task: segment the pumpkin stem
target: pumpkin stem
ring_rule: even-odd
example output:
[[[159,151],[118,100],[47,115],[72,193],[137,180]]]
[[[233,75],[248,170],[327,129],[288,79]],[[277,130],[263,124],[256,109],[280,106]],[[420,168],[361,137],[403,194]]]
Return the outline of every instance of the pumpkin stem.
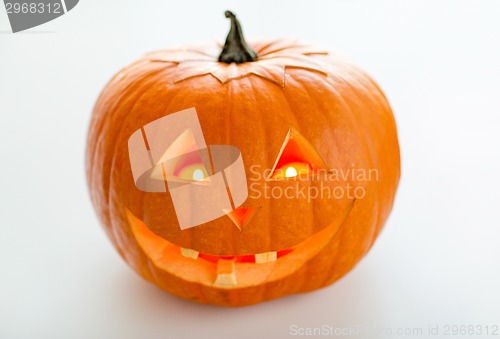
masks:
[[[229,64],[233,62],[238,63],[236,64],[247,62],[255,61],[259,55],[255,52],[252,48],[248,46],[244,38],[241,26],[235,14],[230,11],[226,11],[225,16],[231,20],[231,27],[225,42],[222,52],[220,53],[218,61],[223,62]]]

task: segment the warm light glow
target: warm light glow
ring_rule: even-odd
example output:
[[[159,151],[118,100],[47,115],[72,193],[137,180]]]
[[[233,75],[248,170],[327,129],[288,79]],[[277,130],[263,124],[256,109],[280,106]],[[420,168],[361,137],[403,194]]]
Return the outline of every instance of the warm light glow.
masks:
[[[209,180],[209,176],[203,164],[194,164],[186,166],[185,167],[181,169],[176,173],[176,177],[179,179],[190,181],[207,181]]]
[[[192,174],[193,180],[200,181],[204,179],[206,177],[201,169],[195,169]]]
[[[280,168],[276,169],[272,177],[272,179],[276,180],[295,177],[299,176],[307,176],[311,172],[311,168],[308,163],[298,162],[291,162],[284,165]]]
[[[293,167],[291,166],[287,168],[285,172],[285,177],[293,177],[297,176],[297,170]]]

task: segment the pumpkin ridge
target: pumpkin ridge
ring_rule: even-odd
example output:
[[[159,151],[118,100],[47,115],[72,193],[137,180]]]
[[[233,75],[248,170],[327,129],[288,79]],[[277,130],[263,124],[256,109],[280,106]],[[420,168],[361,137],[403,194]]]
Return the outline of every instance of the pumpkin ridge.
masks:
[[[96,122],[100,122],[99,126],[95,126],[92,121],[91,130],[93,131],[97,129],[94,134],[97,135],[94,145],[96,147],[101,141],[101,139],[106,135],[101,135],[109,121],[113,117],[109,117],[109,119],[104,119],[104,118]],[[136,84],[144,80],[147,77],[143,77],[140,79],[136,80],[125,87],[122,91],[124,92],[133,91]],[[103,92],[99,98],[95,106],[94,110],[98,109],[100,104],[103,103],[103,100],[108,100],[105,94],[110,95],[110,93]],[[119,100],[115,101],[113,105],[107,108],[109,111],[113,111],[118,104],[122,100],[127,100],[123,98],[126,93],[122,93]],[[161,72],[165,69],[159,68],[147,76],[153,75],[157,72]],[[91,163],[95,163],[96,159],[95,159],[99,154],[95,152],[94,157]],[[114,78],[110,82],[111,85],[114,79]],[[101,138],[99,138],[100,134]],[[89,135],[90,138],[90,132]]]
[[[267,125],[264,120],[265,113],[266,107],[258,105],[258,112],[254,114],[259,117],[259,124],[257,125],[261,127],[261,132],[267,139],[268,135],[267,130]],[[254,101],[257,101],[256,98],[257,93],[260,94],[260,91],[256,87],[251,79],[252,78],[246,78],[251,90],[250,93]],[[265,226],[268,237],[265,238],[270,240],[268,242],[266,245],[268,248],[273,242],[273,235],[271,225],[267,225]],[[267,152],[263,152],[264,154],[264,164],[269,163],[269,155]],[[259,212],[262,213],[264,212],[262,210],[268,211],[272,210],[270,208],[264,209],[260,208]],[[268,202],[266,204],[268,208],[272,203]],[[261,79],[267,80],[267,79],[259,77]]]
[[[174,105],[175,99],[185,93],[181,89],[177,89],[174,94],[169,97],[169,104],[168,104],[164,107],[163,112],[168,112],[165,114],[170,114],[172,111],[172,105]],[[147,200],[146,198],[145,200],[143,195],[141,195],[140,206],[142,215],[140,217],[142,221],[147,210],[145,207],[146,202],[147,204]],[[190,240],[190,246],[192,243],[192,239],[188,239]],[[151,231],[156,234],[157,233],[152,230]],[[137,102],[133,105],[135,106]],[[156,235],[160,236],[159,234]]]
[[[380,225],[380,204],[377,198],[375,201],[375,217],[376,221],[375,225]],[[374,227],[370,231],[370,239],[366,242],[370,244],[368,248],[365,249],[365,252],[367,252],[373,243],[375,239],[375,234],[378,228]],[[357,130],[360,137],[364,140],[364,144],[367,145],[368,143],[366,139],[367,137],[367,133],[362,133],[359,129],[359,122],[358,122],[356,130]],[[368,149],[368,153],[369,155],[368,157],[370,160],[372,168],[375,164],[373,156]],[[359,102],[359,95],[354,92],[353,88],[350,84],[346,84],[351,91],[358,100]],[[374,192],[377,196],[379,193],[379,189],[378,184],[374,184],[373,187]],[[359,121],[355,114],[352,114],[355,120]],[[370,90],[368,93],[371,94]]]
[[[316,213],[316,209],[313,202],[308,205],[309,214],[311,215],[311,220],[309,223],[309,234],[313,234],[317,231],[316,226],[317,220]],[[308,97],[313,98],[315,98],[315,96],[311,96],[310,93],[309,89],[303,83],[296,81],[296,86],[300,86],[301,90],[308,94]],[[311,103],[316,109],[312,111],[321,111],[319,109],[317,100],[315,100],[311,99]],[[312,145],[315,149],[317,153],[317,146],[313,145]],[[298,116],[301,117],[295,112],[294,111],[294,116]],[[323,162],[324,162],[323,156],[322,158],[320,153],[319,156],[321,157]],[[298,120],[297,118],[297,125],[300,121],[299,118]],[[322,230],[324,226],[322,227],[320,226]],[[324,164],[327,166],[329,165]],[[299,133],[301,133],[300,130]],[[308,142],[310,142],[309,139]]]
[[[113,170],[112,164],[110,164],[108,173],[100,173],[101,179],[107,178],[108,185],[103,185],[103,190],[102,194],[106,197],[105,216],[105,222],[108,226],[110,232],[116,237],[114,229],[112,225],[110,210],[110,189],[111,183],[110,176]],[[94,152],[102,142],[103,138],[107,137],[106,133],[102,133],[103,130],[112,123],[113,117],[109,116],[107,119],[102,119],[99,126],[91,125],[93,129],[99,128],[96,134],[96,139],[94,142]],[[95,152],[92,160],[91,161],[92,165],[91,173],[96,172],[96,168],[99,164],[98,158],[101,154],[99,152]],[[113,159],[114,153],[108,157],[102,157],[102,163],[106,163]],[[105,97],[101,97],[96,105],[96,109],[103,100],[107,101],[110,98]],[[148,76],[153,76],[163,71],[163,69],[153,71],[150,75],[149,73]],[[122,90],[129,92],[133,90],[135,86],[131,85]],[[108,109],[113,111],[113,107],[121,106],[116,101],[113,106]],[[136,84],[148,77],[144,77],[137,81]],[[119,101],[126,100],[122,95]],[[143,93],[138,95],[139,96],[143,96]],[[95,199],[92,203],[96,204]],[[124,122],[123,120],[121,126],[123,126]]]
[[[110,165],[108,184],[107,197],[108,214],[111,215],[115,213],[121,214],[119,209],[116,210],[116,212],[112,213],[112,210],[114,210],[114,204],[111,199],[112,199],[112,193],[110,188],[113,184],[114,180],[112,173],[114,172],[116,161],[117,150],[121,145],[118,143],[114,143],[112,155],[109,161],[111,162]],[[134,111],[137,107],[139,102],[145,97],[147,93],[156,86],[158,86],[156,79],[151,79],[151,85],[146,87],[142,93],[137,97],[131,107],[126,111],[130,112]],[[117,132],[116,133],[115,140],[120,140],[124,132],[124,128],[123,127],[133,115],[129,114],[125,114],[124,118],[120,119],[121,122]],[[150,77],[159,77],[166,69],[161,69],[160,71],[150,75]],[[120,232],[120,227],[114,227],[112,220],[110,226],[114,233],[116,232]],[[144,215],[144,209],[142,206],[141,211]],[[141,196],[142,203],[144,203],[144,199],[142,199],[142,194]],[[131,232],[130,228],[128,231]],[[147,79],[145,78],[143,81]]]
[[[367,140],[367,133],[362,132],[359,127],[360,123],[352,109],[347,103],[341,94],[337,92],[333,85],[329,82],[326,82],[338,95],[345,109],[349,112],[354,130],[356,131],[359,139],[363,143],[363,147],[365,150],[365,154],[367,154],[370,165],[373,169],[374,164],[373,155],[370,151]],[[355,96],[358,100],[355,101],[359,102],[365,102],[359,100],[359,96],[354,90],[352,86],[340,75],[338,79],[342,81],[342,83],[350,89],[350,94]],[[376,214],[375,221],[376,219],[375,225],[380,225],[380,208],[378,200],[374,200],[374,213]],[[377,228],[373,226],[371,232],[370,237],[370,243],[373,243],[374,239],[374,233],[373,228]],[[378,184],[375,183],[373,186],[373,190],[375,194],[378,194]],[[369,250],[365,248],[363,252],[365,253]],[[371,105],[367,108],[371,111]]]

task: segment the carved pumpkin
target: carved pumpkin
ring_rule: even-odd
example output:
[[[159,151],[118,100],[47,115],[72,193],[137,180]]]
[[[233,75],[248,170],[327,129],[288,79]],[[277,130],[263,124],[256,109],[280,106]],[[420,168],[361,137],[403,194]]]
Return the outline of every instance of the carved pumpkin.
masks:
[[[119,72],[106,86],[95,105],[89,130],[86,158],[88,183],[93,204],[109,238],[125,261],[144,278],[170,293],[193,301],[228,306],[248,305],[294,293],[310,291],[330,284],[346,274],[369,250],[380,232],[391,210],[400,174],[399,145],[392,111],[381,90],[369,76],[353,64],[326,51],[288,40],[262,41],[246,44],[238,21],[232,13],[226,12],[231,21],[231,29],[224,47],[216,43],[150,53]],[[170,192],[149,192],[138,189],[132,173],[129,137],[152,122],[194,106],[207,144],[231,145],[240,150],[248,183],[248,197],[240,206],[216,219],[181,230]],[[209,173],[190,166],[184,173],[191,180],[203,180]]]

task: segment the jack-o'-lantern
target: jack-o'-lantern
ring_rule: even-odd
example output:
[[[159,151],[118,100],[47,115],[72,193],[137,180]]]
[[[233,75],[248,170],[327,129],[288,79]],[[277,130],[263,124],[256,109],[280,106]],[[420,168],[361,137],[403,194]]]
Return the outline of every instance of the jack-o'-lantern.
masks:
[[[393,114],[384,94],[368,75],[350,62],[324,50],[288,40],[245,42],[239,22],[231,12],[225,12],[231,23],[231,29],[224,45],[212,43],[150,53],[119,72],[106,86],[95,105],[89,131],[86,157],[88,182],[94,207],[110,239],[124,260],[144,278],[170,293],[193,301],[228,306],[248,305],[294,293],[310,291],[329,285],[347,273],[370,249],[382,228],[391,210],[400,175],[399,147]],[[133,157],[139,156],[131,148],[132,136],[138,136],[150,161],[153,147],[147,129],[154,122],[190,108],[195,109],[205,142],[211,145],[230,145],[241,152],[241,168],[245,174],[245,199],[214,218],[188,227],[182,227],[177,206],[182,206],[193,214],[197,207],[184,200],[176,206],[170,184],[164,191],[141,189],[133,173]],[[174,170],[180,181],[211,185],[216,181],[209,180],[218,170],[197,162],[191,162],[179,170]],[[152,161],[148,179],[162,182],[162,171],[154,173],[161,160]],[[170,136],[177,143],[189,143],[181,132]],[[216,194],[202,194],[202,199],[209,208]]]

